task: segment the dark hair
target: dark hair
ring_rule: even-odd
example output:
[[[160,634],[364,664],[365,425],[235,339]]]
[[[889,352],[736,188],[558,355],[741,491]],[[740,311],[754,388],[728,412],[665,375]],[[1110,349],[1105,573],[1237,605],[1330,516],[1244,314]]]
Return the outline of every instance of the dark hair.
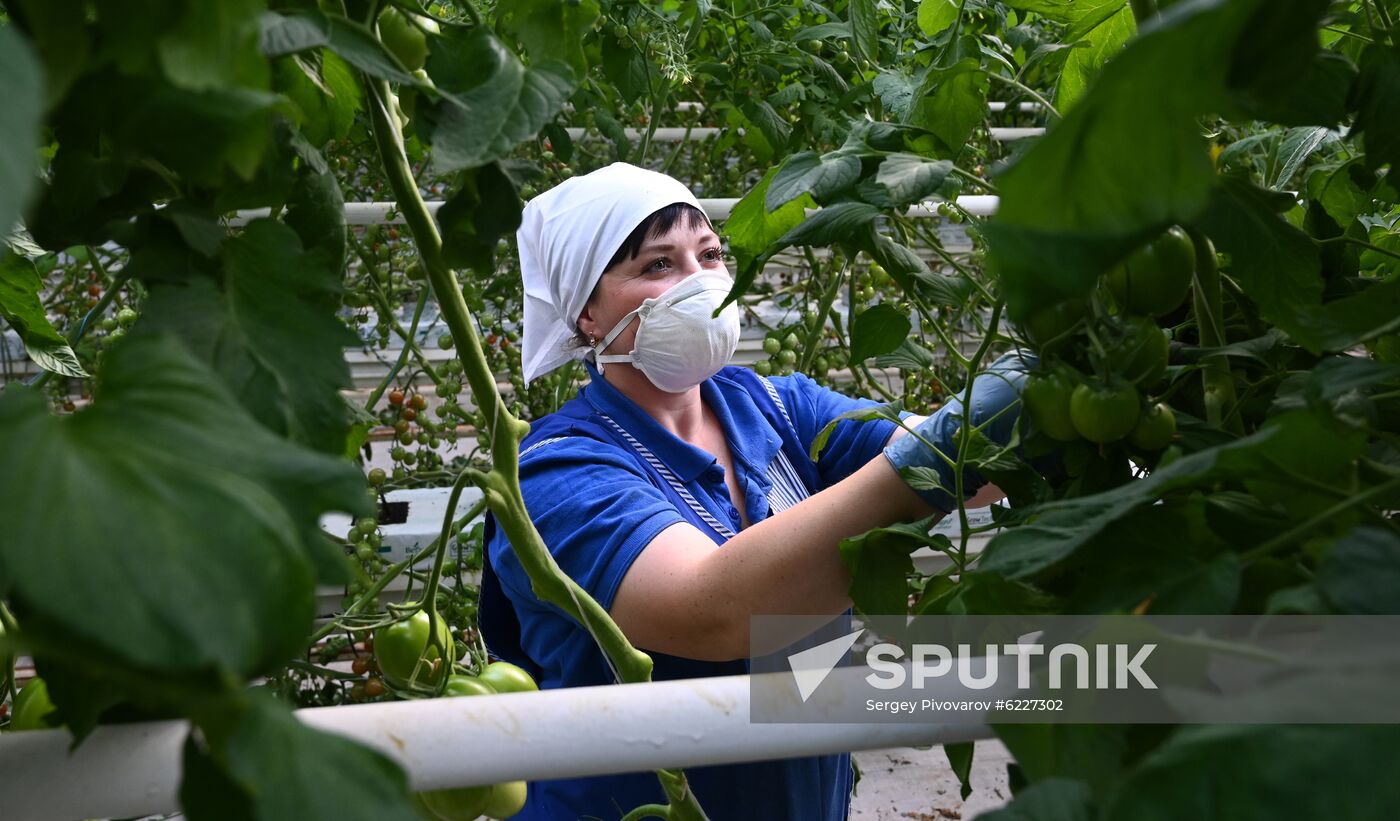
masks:
[[[686,227],[695,230],[713,227],[706,214],[690,204],[677,202],[666,206],[650,214],[631,232],[605,266],[604,271],[611,270],[626,259],[636,259],[640,252],[642,244],[649,238],[665,235],[684,218]],[[564,346],[565,350],[591,348],[585,335],[576,326],[574,335]]]
[[[641,222],[627,237],[605,267],[605,271],[613,268],[627,259],[636,259],[644,242],[649,238],[663,236],[684,218],[686,227],[693,230],[713,227],[705,213],[692,205],[678,202],[666,206],[654,212]]]

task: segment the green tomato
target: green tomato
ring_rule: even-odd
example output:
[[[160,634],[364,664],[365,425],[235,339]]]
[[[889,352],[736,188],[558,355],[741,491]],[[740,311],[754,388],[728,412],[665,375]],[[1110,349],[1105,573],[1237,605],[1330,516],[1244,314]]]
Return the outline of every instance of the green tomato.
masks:
[[[804,50],[813,54],[817,54],[821,52],[823,47],[823,42],[818,39],[811,39],[802,42],[801,45]]]
[[[372,468],[368,474],[368,480],[370,484],[377,487],[384,484],[387,479],[386,471],[381,468]]]
[[[788,350],[796,350],[801,343],[801,340],[796,333],[790,333],[781,341],[781,348]]]
[[[1160,382],[1165,375],[1168,362],[1169,345],[1165,332],[1148,318],[1129,318],[1124,324],[1121,337],[1107,344],[1107,365],[1128,382],[1150,388]]]
[[[797,361],[797,355],[795,350],[785,349],[780,351],[777,356],[777,360],[780,365],[790,367],[795,365]]]
[[[424,683],[435,683],[447,675],[454,660],[455,649],[447,624],[439,614],[436,623],[439,642],[446,650],[448,658],[441,660],[438,649],[429,645],[429,618],[426,612],[420,610],[410,618],[376,630],[374,636],[374,653],[386,680],[397,687],[406,687],[421,658],[426,662],[419,668],[418,681]],[[438,662],[434,671],[432,662]]]
[[[1054,372],[1047,375],[1035,375],[1028,379],[1022,392],[1022,400],[1026,410],[1035,427],[1054,440],[1068,442],[1078,440],[1079,434],[1072,422],[1070,412],[1071,397],[1075,387],[1073,381],[1063,372]]]
[[[512,781],[497,784],[492,787],[491,792],[486,804],[485,814],[491,819],[507,819],[519,813],[523,808],[526,802],[528,794],[527,782],[523,781]]]
[[[414,281],[426,281],[427,277],[426,271],[419,261],[414,261],[405,269],[405,274],[408,279]]]
[[[489,664],[483,669],[478,677],[481,682],[486,684],[498,693],[536,691],[540,688],[525,670],[511,663],[502,661],[497,661]]]
[[[423,29],[436,30],[436,25],[433,21],[411,14],[414,19],[410,21],[410,16],[391,6],[384,9],[379,18],[380,40],[408,71],[415,71],[423,68],[429,51],[427,37]]]
[[[56,708],[48,694],[46,682],[41,678],[36,678],[30,680],[15,698],[9,730],[16,731],[46,729],[51,726],[46,719]]]
[[[772,362],[769,360],[762,360],[755,363],[754,368],[755,371],[758,375],[766,377],[772,375],[773,369]]]
[[[136,311],[128,307],[124,307],[117,312],[116,318],[119,324],[123,327],[130,327],[137,321],[138,315]]]
[[[444,697],[457,697],[495,694],[496,692],[490,685],[475,676],[455,674],[448,677],[443,693]]]
[[[1101,444],[1111,443],[1124,437],[1136,426],[1139,414],[1140,398],[1136,389],[1131,386],[1115,388],[1082,384],[1075,388],[1071,396],[1070,411],[1072,423],[1081,436],[1090,441]]]
[[[428,818],[443,821],[474,821],[485,813],[494,785],[482,785],[484,786],[428,791],[416,795],[420,811],[425,810]]]
[[[1088,310],[1088,302],[1078,299],[1072,299],[1037,310],[1028,317],[1023,326],[1024,334],[1032,344],[1043,351],[1057,348],[1067,341]]]
[[[765,353],[770,356],[776,355],[782,348],[782,343],[776,338],[769,337],[764,339],[762,347]]]
[[[1106,276],[1106,284],[1120,310],[1128,314],[1158,316],[1169,313],[1179,306],[1190,289],[1195,269],[1195,252],[1193,243],[1183,229],[1174,226],[1130,256],[1125,263],[1114,268]]]
[[[437,339],[437,343],[440,349],[448,350],[454,348],[455,342],[450,333],[443,333]]]
[[[1177,427],[1174,414],[1170,407],[1162,403],[1156,403],[1144,412],[1129,435],[1129,441],[1133,446],[1143,450],[1152,451],[1160,450],[1170,445],[1175,437]]]

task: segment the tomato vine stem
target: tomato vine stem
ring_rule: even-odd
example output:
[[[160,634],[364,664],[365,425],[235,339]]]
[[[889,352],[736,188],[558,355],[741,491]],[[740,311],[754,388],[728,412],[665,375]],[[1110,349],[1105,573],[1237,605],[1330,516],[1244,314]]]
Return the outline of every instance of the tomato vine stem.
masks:
[[[489,472],[470,470],[467,477],[482,490],[486,502],[530,580],[532,592],[542,601],[553,603],[592,634],[618,679],[630,683],[650,681],[652,658],[633,647],[605,609],[560,568],[531,521],[519,485],[519,443],[529,431],[529,425],[513,416],[506,407],[486,359],[472,315],[454,274],[443,259],[441,235],[421,196],[406,155],[401,131],[390,108],[391,88],[387,81],[363,75],[373,138],[390,187],[419,253],[442,316],[454,340],[465,375],[492,441],[493,465]],[[670,779],[661,770],[657,773],[672,805],[673,817],[688,819],[706,818],[680,770]],[[443,555],[439,544],[438,567]]]

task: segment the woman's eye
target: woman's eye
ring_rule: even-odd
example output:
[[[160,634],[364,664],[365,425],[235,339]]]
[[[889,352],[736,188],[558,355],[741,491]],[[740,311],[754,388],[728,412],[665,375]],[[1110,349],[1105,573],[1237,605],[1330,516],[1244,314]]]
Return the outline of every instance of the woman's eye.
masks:
[[[647,266],[645,270],[648,272],[654,272],[663,270],[669,266],[669,260],[663,257],[655,260]]]
[[[723,261],[723,254],[721,249],[717,248],[707,249],[705,253],[706,259],[710,261]]]

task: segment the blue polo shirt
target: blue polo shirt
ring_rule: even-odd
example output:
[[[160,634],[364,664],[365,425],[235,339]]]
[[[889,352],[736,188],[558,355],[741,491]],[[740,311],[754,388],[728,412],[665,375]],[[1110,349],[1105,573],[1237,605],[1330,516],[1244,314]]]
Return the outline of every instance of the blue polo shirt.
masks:
[[[630,564],[659,532],[678,522],[689,522],[721,545],[742,527],[716,458],[670,433],[589,367],[592,382],[555,413],[536,421],[521,447],[520,480],[525,503],[540,534],[561,568],[607,610]],[[889,421],[839,422],[816,464],[806,456],[813,439],[827,423],[844,412],[877,404],[832,392],[800,374],[765,379],[744,368],[727,367],[701,385],[702,397],[722,425],[751,522],[755,523],[844,478],[878,455],[896,426]],[[543,688],[612,684],[615,679],[591,636],[558,608],[538,600],[509,544],[488,515],[480,619],[489,652],[528,669]],[[847,817],[852,779],[848,753],[776,761],[687,768],[690,785],[708,814],[717,821],[841,821]],[[640,804],[666,802],[655,774],[645,773],[533,782],[519,821],[560,821],[564,819],[617,819]],[[748,661],[710,662],[652,653],[654,681],[747,674]]]

